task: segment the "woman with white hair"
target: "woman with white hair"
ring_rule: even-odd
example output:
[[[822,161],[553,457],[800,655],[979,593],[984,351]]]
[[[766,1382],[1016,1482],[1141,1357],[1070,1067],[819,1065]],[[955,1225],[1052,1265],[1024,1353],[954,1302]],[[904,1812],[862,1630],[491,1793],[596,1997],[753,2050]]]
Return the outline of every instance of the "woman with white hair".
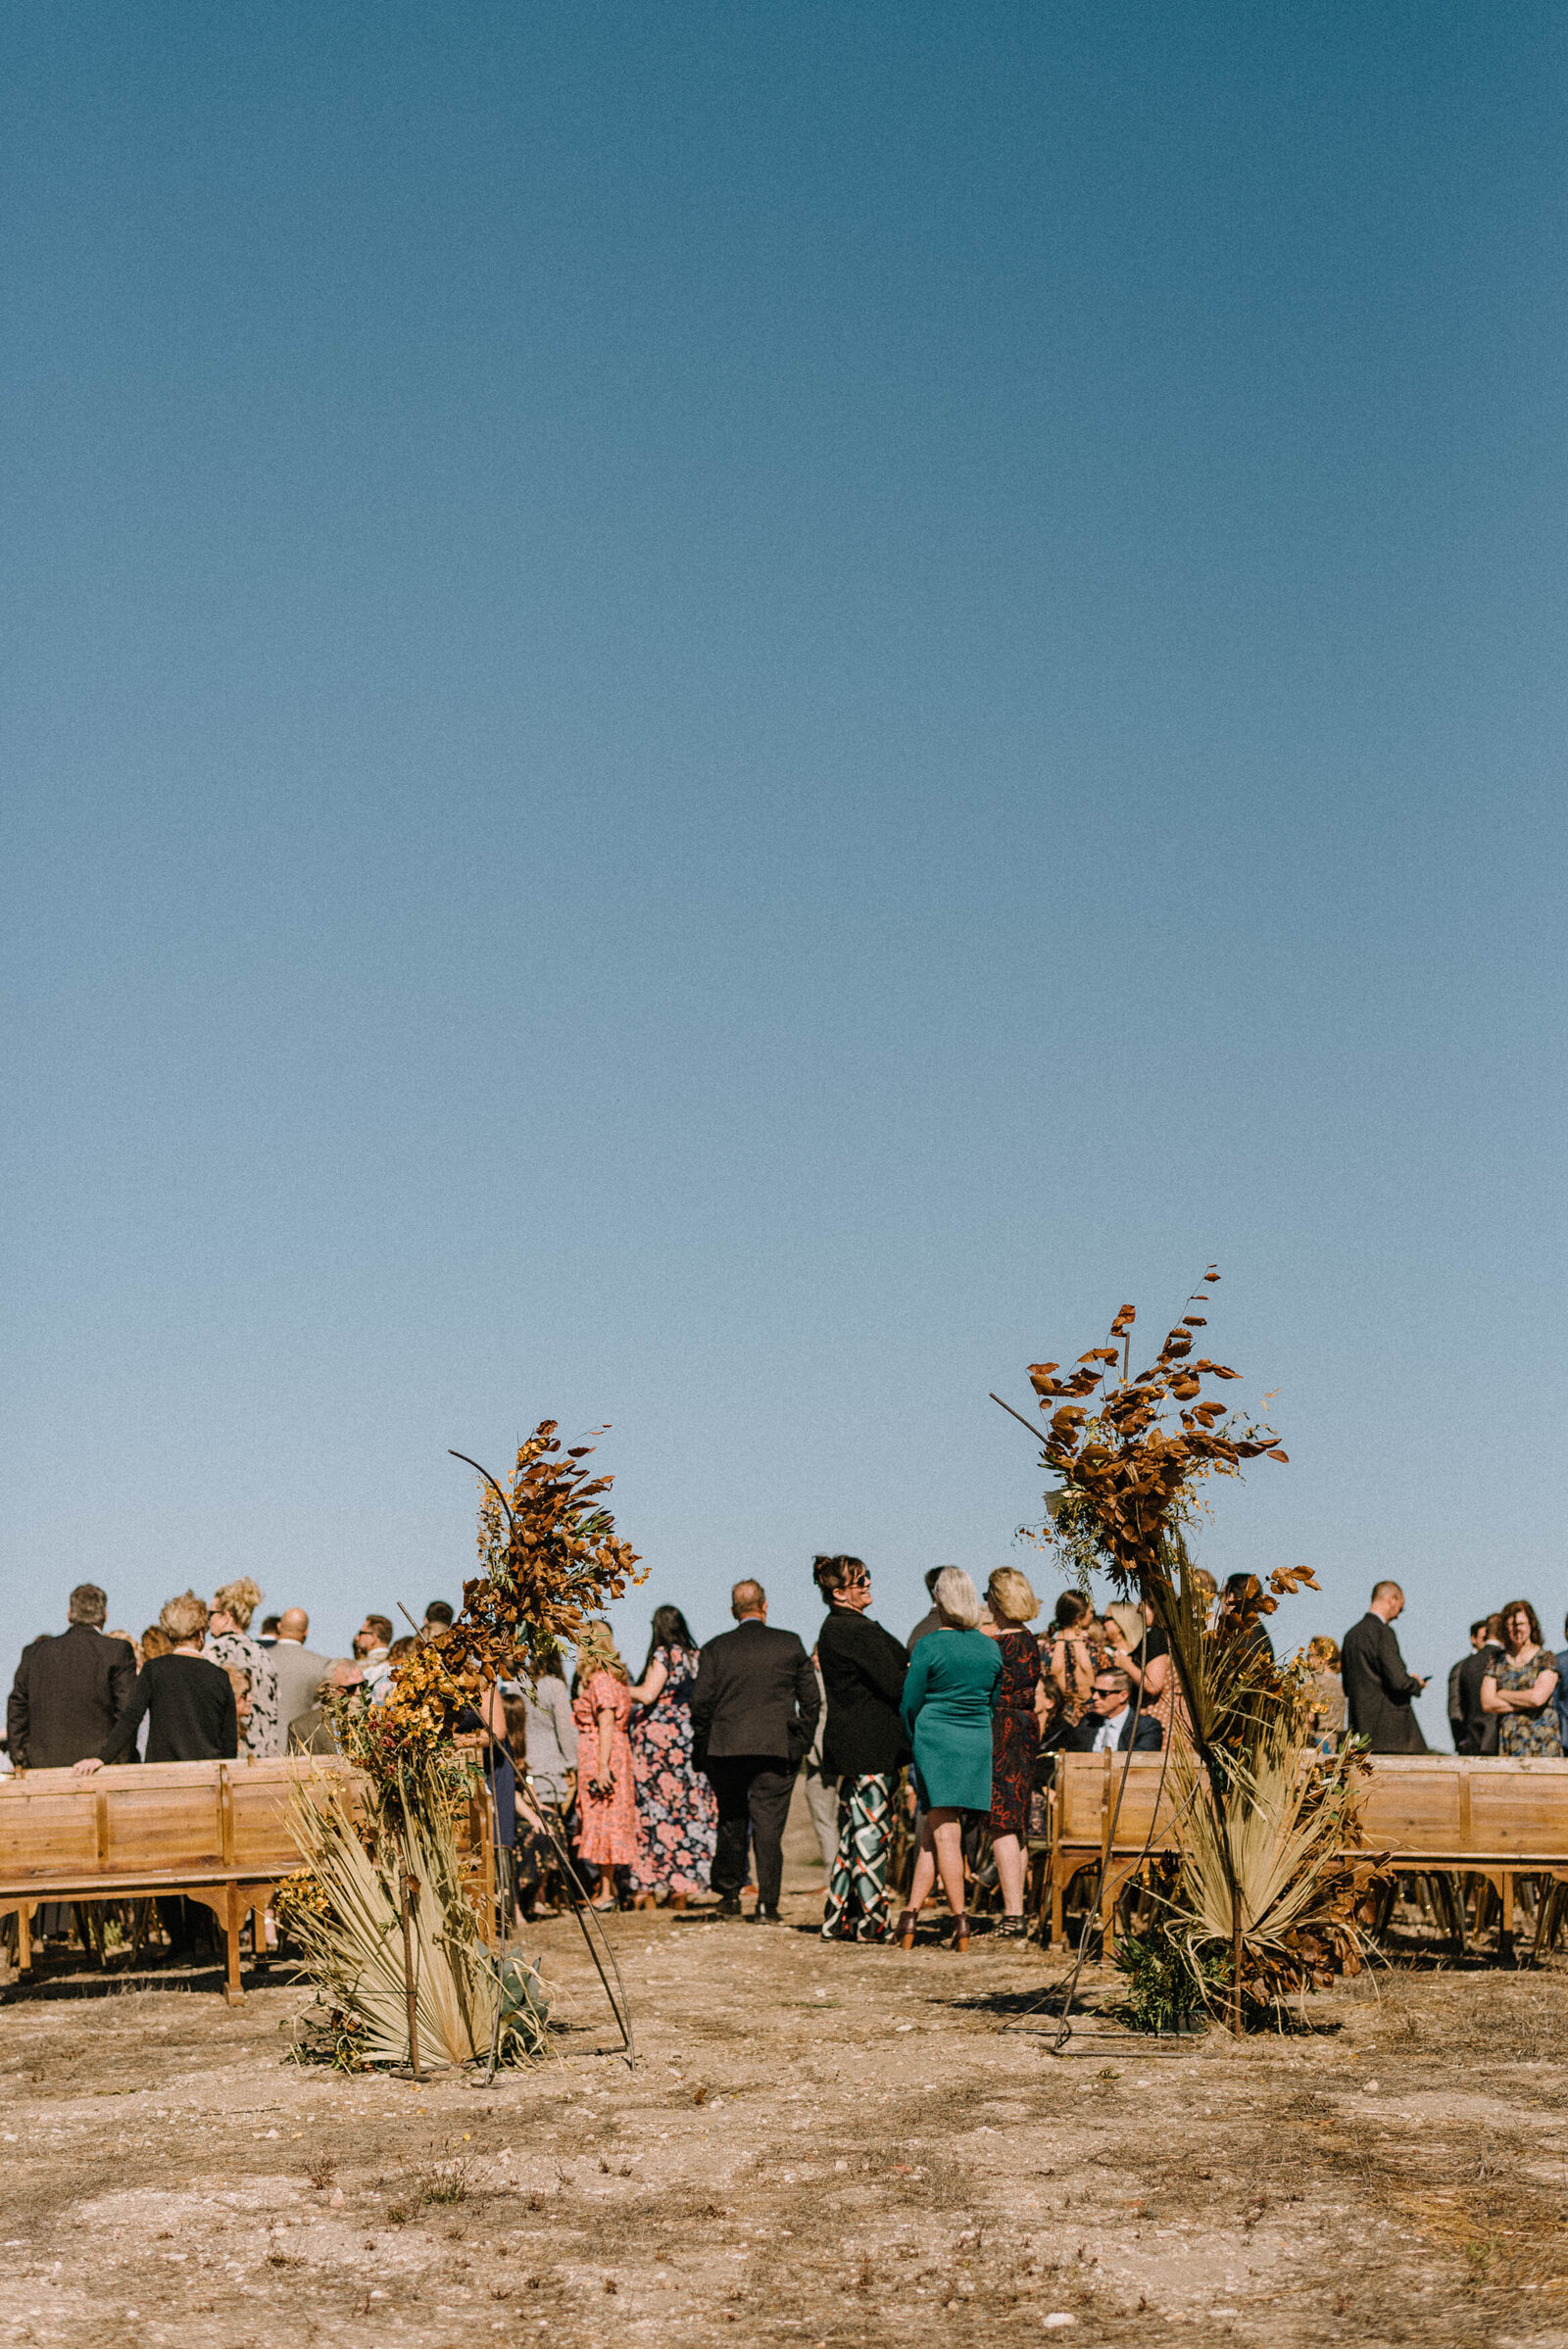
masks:
[[[954,1917],[956,1949],[965,1952],[969,1941],[961,1846],[962,1811],[990,1811],[992,1796],[992,1717],[1003,1667],[998,1644],[979,1630],[982,1603],[972,1579],[959,1568],[944,1568],[932,1590],[941,1625],[913,1649],[901,1709],[913,1745],[916,1784],[922,1810],[919,1843],[908,1905],[901,1917],[898,1937],[903,1948],[912,1948],[919,1912],[933,1890],[938,1871]]]

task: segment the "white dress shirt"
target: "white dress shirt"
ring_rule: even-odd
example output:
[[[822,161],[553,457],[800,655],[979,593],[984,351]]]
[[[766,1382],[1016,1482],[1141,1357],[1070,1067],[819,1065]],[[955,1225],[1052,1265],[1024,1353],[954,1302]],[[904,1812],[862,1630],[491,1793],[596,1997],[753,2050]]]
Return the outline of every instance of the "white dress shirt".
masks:
[[[1123,1727],[1127,1720],[1130,1709],[1129,1704],[1124,1704],[1121,1710],[1114,1715],[1101,1719],[1091,1750],[1096,1753],[1116,1750]]]

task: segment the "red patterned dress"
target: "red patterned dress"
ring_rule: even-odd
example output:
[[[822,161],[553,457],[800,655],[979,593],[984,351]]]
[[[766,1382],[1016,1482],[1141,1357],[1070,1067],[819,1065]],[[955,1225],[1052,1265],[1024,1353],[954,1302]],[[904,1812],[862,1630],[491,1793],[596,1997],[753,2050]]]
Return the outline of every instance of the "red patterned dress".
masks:
[[[1043,1671],[1040,1645],[1032,1632],[1011,1629],[996,1637],[1003,1666],[993,1712],[993,1788],[989,1825],[992,1835],[1026,1835],[1035,1761],[1041,1739],[1034,1696]]]
[[[635,1865],[640,1855],[633,1762],[627,1731],[632,1705],[627,1686],[609,1672],[601,1671],[579,1691],[571,1710],[579,1735],[578,1781],[579,1829],[576,1848],[581,1859],[598,1866]],[[608,1710],[614,1714],[610,1767],[614,1783],[608,1801],[595,1796],[590,1786],[599,1771],[599,1713]]]
[[[717,1804],[710,1783],[692,1764],[693,1734],[690,1703],[699,1659],[696,1651],[677,1646],[657,1647],[652,1661],[663,1664],[667,1678],[655,1702],[636,1711],[630,1732],[642,1854],[638,1863],[638,1884],[645,1888],[667,1886],[674,1893],[689,1894],[708,1887],[716,1839]]]

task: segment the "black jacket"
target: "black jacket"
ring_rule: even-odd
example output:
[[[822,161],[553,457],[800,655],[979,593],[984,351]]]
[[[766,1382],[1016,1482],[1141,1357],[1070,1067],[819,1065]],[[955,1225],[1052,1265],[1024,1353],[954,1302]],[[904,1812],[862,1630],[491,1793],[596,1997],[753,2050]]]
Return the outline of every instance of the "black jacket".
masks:
[[[1421,1683],[1406,1671],[1393,1628],[1370,1610],[1345,1637],[1341,1659],[1349,1733],[1369,1738],[1371,1751],[1391,1754],[1423,1752],[1429,1749],[1411,1704]]]
[[[826,1776],[893,1775],[912,1756],[899,1708],[908,1662],[907,1651],[896,1639],[868,1617],[850,1609],[831,1609],[818,1635],[816,1652],[826,1693],[827,1709],[821,1766]]]
[[[238,1741],[237,1714],[233,1688],[224,1670],[202,1656],[172,1654],[149,1659],[137,1679],[130,1703],[100,1749],[100,1759],[107,1764],[125,1759],[132,1750],[142,1716],[151,1714],[146,1758],[149,1763],[236,1758]]]
[[[127,1641],[110,1639],[93,1627],[74,1623],[62,1635],[37,1638],[23,1652],[7,1706],[7,1731],[12,1760],[18,1768],[65,1768],[97,1752],[128,1703],[136,1677],[135,1652]]]
[[[703,1646],[691,1703],[695,1749],[699,1761],[744,1755],[787,1759],[793,1766],[808,1749],[822,1703],[815,1675],[804,1646],[795,1633],[772,1629],[759,1619],[749,1619]]]
[[[1499,1751],[1500,1715],[1485,1713],[1482,1707],[1482,1682],[1504,1652],[1500,1643],[1489,1641],[1462,1661],[1458,1668],[1459,1715],[1455,1737],[1455,1750],[1472,1756],[1495,1756]]]
[[[1162,1730],[1158,1719],[1147,1712],[1136,1715],[1130,1707],[1120,1729],[1115,1751],[1157,1752],[1162,1749]],[[1089,1714],[1070,1730],[1066,1749],[1081,1752],[1092,1752],[1101,1724],[1097,1716]]]

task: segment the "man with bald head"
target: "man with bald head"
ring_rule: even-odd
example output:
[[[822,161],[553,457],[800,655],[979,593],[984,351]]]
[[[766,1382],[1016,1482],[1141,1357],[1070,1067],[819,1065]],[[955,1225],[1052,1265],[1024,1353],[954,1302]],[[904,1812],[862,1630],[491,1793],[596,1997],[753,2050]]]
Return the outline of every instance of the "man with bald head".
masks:
[[[815,1672],[801,1639],[793,1633],[768,1628],[766,1594],[760,1584],[748,1578],[734,1585],[731,1609],[737,1627],[704,1645],[692,1699],[694,1757],[714,1786],[718,1808],[716,1848],[710,1876],[722,1918],[739,1918],[749,1837],[755,1852],[759,1895],[754,1922],[777,1925],[782,1873],[782,1840],[795,1774],[810,1744],[821,1702]]]
[[[1350,1733],[1368,1737],[1370,1752],[1391,1754],[1428,1751],[1421,1728],[1413,1712],[1413,1700],[1427,1685],[1424,1678],[1407,1673],[1393,1625],[1404,1606],[1404,1593],[1396,1583],[1385,1580],[1374,1587],[1367,1614],[1346,1634],[1342,1651],[1342,1674]]]
[[[310,1713],[316,1705],[318,1688],[331,1668],[331,1659],[308,1649],[309,1617],[304,1609],[292,1606],[279,1617],[276,1641],[269,1652],[277,1683],[277,1719],[286,1738],[291,1722]]]

